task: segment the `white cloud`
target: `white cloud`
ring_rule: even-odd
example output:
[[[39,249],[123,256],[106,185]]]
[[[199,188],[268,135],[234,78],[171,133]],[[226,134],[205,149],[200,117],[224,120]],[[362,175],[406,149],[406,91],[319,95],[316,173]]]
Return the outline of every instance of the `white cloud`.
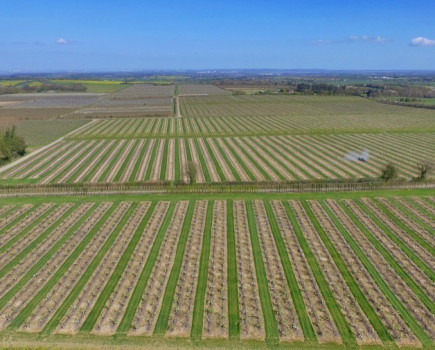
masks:
[[[373,37],[365,35],[361,35],[363,36],[349,36],[349,39],[352,41],[360,41],[372,43],[385,43],[390,41],[390,39],[385,37],[379,36],[375,36]]]
[[[426,47],[435,46],[435,40],[430,39],[422,37],[416,37],[418,38],[413,38],[410,43],[411,46],[422,47]]]
[[[69,41],[63,38],[60,38],[56,40],[56,43],[60,45],[64,45],[69,44]]]
[[[337,43],[335,42],[337,41],[331,40],[319,39],[321,40],[316,40],[312,42],[313,44],[318,45],[325,45]]]
[[[385,37],[379,36],[369,36],[365,35],[357,36],[353,35],[341,40],[320,39],[318,40],[312,41],[312,44],[317,45],[323,45],[344,44],[348,44],[354,42],[359,42],[374,43],[381,44],[386,43],[391,41],[391,39]]]

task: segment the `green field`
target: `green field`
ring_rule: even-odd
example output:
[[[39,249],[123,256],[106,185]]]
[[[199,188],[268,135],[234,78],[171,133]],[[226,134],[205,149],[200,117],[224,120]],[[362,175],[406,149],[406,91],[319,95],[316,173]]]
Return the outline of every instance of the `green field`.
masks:
[[[122,81],[109,80],[105,81],[101,80],[52,80],[53,83],[64,85],[72,84],[77,83],[75,84],[80,84],[86,87],[86,92],[91,93],[111,93],[116,92],[126,87],[124,86]]]
[[[0,174],[0,178],[39,183],[113,183],[156,182],[163,181],[169,183],[250,183],[308,181],[322,181],[352,179],[373,179],[379,177],[387,162],[396,165],[400,178],[411,180],[419,175],[418,163],[433,159],[434,151],[430,145],[435,144],[434,134],[412,134],[362,134],[241,137],[145,139],[69,139],[52,146],[42,154],[36,154],[24,164],[18,164]],[[196,178],[190,178],[188,174],[188,160],[192,160],[197,170]],[[356,158],[366,150],[370,155],[365,163]],[[35,125],[44,124],[53,126],[54,122],[37,121]],[[61,130],[69,125],[65,123],[58,128],[49,130]]]
[[[351,346],[367,344],[382,345],[432,346],[435,337],[433,325],[435,305],[433,294],[435,247],[432,221],[435,214],[434,191],[411,191],[406,195],[372,192],[348,194],[343,193],[283,195],[233,195],[225,200],[217,196],[163,196],[150,195],[144,200],[137,196],[99,196],[79,198],[70,197],[0,200],[0,281],[0,335],[19,341],[29,340],[36,331],[46,341],[61,342],[73,333],[77,339],[102,342],[101,336],[115,335],[127,344],[136,344],[140,339],[158,342],[161,333],[180,346],[187,340],[206,346],[265,344],[284,347],[300,344],[321,347],[323,343]]]
[[[36,86],[42,84],[52,84],[50,83],[68,86],[74,84],[80,84],[86,87],[86,92],[91,93],[112,93],[118,91],[123,88],[125,88],[125,85],[123,85],[123,81],[109,80],[57,80],[52,80],[35,81],[29,80],[0,80],[0,86],[5,87],[20,87],[24,84],[31,86]]]
[[[17,133],[25,139],[30,149],[38,148],[47,144],[90,122],[90,120],[21,120],[17,126]]]
[[[100,119],[24,120],[17,128],[34,149],[75,130],[54,145],[0,170],[0,311],[0,346],[150,347],[358,349],[435,348],[435,193],[432,172],[418,182],[418,164],[435,159],[435,115],[428,109],[393,106],[357,97],[232,95],[208,85],[163,86],[139,85],[97,99],[108,110],[132,105],[146,96],[158,102],[182,91],[196,96],[180,96],[181,117],[108,118]],[[383,185],[378,176],[389,162],[397,168],[399,179]],[[94,106],[77,109],[82,113]]]

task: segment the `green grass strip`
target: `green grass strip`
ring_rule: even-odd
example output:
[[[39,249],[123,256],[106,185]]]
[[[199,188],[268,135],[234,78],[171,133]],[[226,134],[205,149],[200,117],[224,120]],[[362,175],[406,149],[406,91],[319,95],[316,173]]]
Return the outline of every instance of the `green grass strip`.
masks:
[[[19,233],[6,242],[3,246],[0,247],[0,254],[2,254],[6,251],[13,245],[41,223],[44,220],[52,214],[55,210],[59,208],[60,205],[54,205],[33,221],[30,223]],[[39,240],[38,236],[35,240]]]
[[[37,294],[26,306],[9,326],[10,329],[17,328],[21,325],[30,314],[33,310],[41,301],[46,294],[47,294],[70,267],[88,244],[92,238],[97,233],[99,229],[109,218],[113,212],[115,208],[108,211],[90,233],[88,234],[74,251],[56,272],[51,278]],[[0,301],[0,308],[2,308],[8,300],[7,300],[6,296],[12,299],[13,295],[6,294]],[[57,315],[55,314],[52,319]]]
[[[404,231],[416,242],[422,247],[428,251],[431,255],[435,257],[435,248],[434,248],[423,238],[411,229],[391,212],[391,211],[379,201],[377,199],[373,199],[373,203],[375,203],[383,213],[389,217],[394,223]]]
[[[267,144],[267,142],[266,138],[258,138],[258,141],[264,142],[264,146],[263,144],[262,147],[265,146],[269,146],[270,150],[268,150],[264,147],[263,150],[270,158],[272,158],[278,163],[295,179],[299,180],[300,178],[292,169],[288,168],[286,164],[284,164],[284,161],[288,161],[287,157],[289,156],[284,154],[283,153],[278,151],[269,144]],[[281,158],[277,155],[281,155],[282,158]],[[291,163],[295,166],[295,164]]]
[[[251,181],[256,181],[256,177],[255,177],[247,166],[235,151],[232,146],[230,146],[226,138],[222,138],[223,143],[224,143],[227,148],[232,154],[233,156],[237,161],[243,169]],[[236,172],[234,168],[232,167],[232,171],[234,169],[234,172]],[[218,142],[216,142],[216,145],[218,145]],[[225,152],[221,152],[224,154],[225,154]]]
[[[229,335],[230,339],[238,339],[240,336],[240,318],[239,311],[238,288],[237,265],[236,248],[236,244],[234,227],[233,200],[228,200],[227,203],[227,271],[228,305],[229,329]]]
[[[195,205],[195,201],[191,201],[185,215],[181,232],[177,247],[174,263],[168,280],[161,308],[155,327],[153,334],[163,335],[166,331],[176,288],[183,260],[185,248],[188,238],[193,214]]]
[[[205,160],[198,142],[198,139],[194,139],[194,143],[201,166],[203,170],[204,175],[206,183],[210,183],[212,182],[210,174]]]
[[[275,317],[270,295],[268,282],[263,259],[261,247],[259,241],[254,212],[251,201],[246,203],[246,208],[253,255],[257,279],[258,283],[258,287],[261,305],[263,312],[266,335],[266,343],[269,345],[276,345],[279,341],[277,321]]]
[[[302,203],[306,212],[317,232],[334,261],[334,262],[359,305],[366,315],[369,321],[382,341],[392,341],[393,339],[367,299],[365,295],[361,290],[348,268],[347,268],[346,263],[338,251],[331,239],[326,233],[321,225],[318,221],[310,206],[305,202]],[[348,234],[341,225],[328,207],[323,202],[319,202],[333,222],[335,226],[345,238]],[[361,256],[357,253],[356,255],[361,259]]]
[[[338,178],[343,178],[343,176],[336,172],[335,169],[341,170],[345,173],[351,178],[351,174],[345,169],[341,168],[341,165],[332,164],[327,157],[322,156],[322,153],[316,153],[315,147],[311,150],[306,147],[299,139],[292,138],[293,144],[298,150],[301,154],[303,158],[310,162],[317,164],[322,167],[321,170],[326,170],[334,175]],[[315,157],[325,161],[325,164],[321,164]]]
[[[97,180],[97,182],[106,182],[106,179],[111,170],[115,167],[115,165],[120,159],[123,152],[127,146],[128,144],[127,140],[118,150],[113,157],[113,158],[106,167],[100,176]]]
[[[132,255],[141,236],[148,234],[144,230],[155,209],[157,202],[153,202],[141,222],[134,234],[110,278],[98,298],[94,307],[81,327],[81,331],[86,331],[90,332],[94,327],[102,311],[114,289],[117,285]]]
[[[326,152],[325,150],[309,140],[302,140],[294,137],[292,140],[296,145],[298,147],[305,150],[313,161],[318,163],[320,163],[313,158],[317,157],[325,161],[325,162],[328,167],[325,166],[326,169],[335,175],[339,178],[344,178],[333,170],[337,169],[340,170],[346,174],[348,178],[356,178],[349,169],[349,168],[353,170],[358,171],[351,162],[343,163],[345,160],[334,159],[334,157]],[[308,141],[311,148],[310,150],[307,146]],[[336,160],[335,164],[329,161],[331,160]]]
[[[127,211],[100,250],[86,270],[81,276],[79,280],[69,293],[67,297],[53,316],[43,329],[42,332],[46,334],[53,330],[64,316],[73,303],[80,294],[86,284],[104,257],[111,246],[112,246],[119,234],[122,234],[122,230],[126,223],[132,215],[138,204],[139,203],[133,203]]]
[[[245,155],[247,159],[249,159],[253,166],[257,168],[257,169],[264,177],[267,181],[271,181],[271,177],[269,175],[264,169],[264,168],[259,165],[258,166],[258,162],[249,154],[249,152],[245,149],[250,147],[246,145],[244,145],[236,139],[233,139],[233,141],[236,147]]]
[[[285,176],[269,162],[269,160],[261,154],[258,150],[259,145],[256,145],[256,147],[253,146],[244,139],[239,139],[240,143],[242,143],[244,147],[250,148],[253,153],[257,155],[257,157],[261,159],[268,168],[273,172],[282,180],[286,180]],[[282,163],[277,157],[264,148],[263,149],[264,153],[270,158],[268,159],[273,159],[280,165],[284,168],[288,168],[284,165]],[[254,143],[255,145],[255,140]]]
[[[405,215],[411,218],[413,222],[414,222],[433,236],[435,235],[435,230],[426,223],[421,219],[411,212],[400,203],[393,199],[389,199],[390,202]]]
[[[135,164],[131,174],[128,181],[130,182],[134,182],[135,180],[136,175],[140,166],[141,162],[148,147],[149,147],[150,139],[146,139],[144,143],[139,155],[138,159]]]
[[[418,324],[409,312],[402,304],[395,294],[391,290],[387,284],[371,262],[367,257],[359,246],[349,234],[332,212],[322,200],[321,204],[329,216],[341,233],[349,245],[353,250],[383,293],[388,300],[398,312],[405,322],[424,345],[428,345],[433,343],[431,339]],[[376,327],[379,335],[383,341],[392,340],[392,339],[387,330],[382,324],[383,327],[381,335]],[[359,297],[358,300],[361,306],[361,300]]]
[[[90,152],[94,152],[93,148],[97,143],[96,141],[95,144],[90,146],[89,148],[84,151],[82,155],[79,156],[67,166],[58,173],[55,177],[50,180],[50,183],[55,183],[72,169],[80,160],[82,158],[87,154]],[[84,145],[84,147],[89,146],[89,143],[88,143]],[[77,150],[78,153],[81,150]],[[56,169],[52,170],[56,172]],[[65,160],[68,161],[68,160],[69,159]]]
[[[290,261],[283,238],[280,233],[280,231],[274,215],[269,201],[264,201],[264,203],[270,226],[272,231],[277,249],[279,253],[283,268],[286,276],[287,282],[301,327],[303,331],[305,340],[313,341],[317,340],[317,338],[306,310],[306,306],[295,275],[292,264]]]
[[[10,208],[6,210],[0,215],[0,219],[3,219],[9,215],[17,209],[16,206],[11,206]]]
[[[154,263],[159,253],[162,242],[172,219],[176,203],[177,202],[171,202],[165,217],[156,237],[138,281],[132,294],[125,312],[116,333],[126,334],[129,330],[144,292],[146,286],[154,265]]]
[[[356,339],[349,326],[328,284],[317,261],[315,256],[306,240],[295,216],[288,202],[283,202],[287,215],[293,228],[298,240],[298,242],[304,254],[313,273],[315,279],[338,330],[343,341],[346,346],[356,346]]]
[[[180,165],[181,167],[180,160],[180,148],[179,144],[180,140],[179,139],[175,139],[175,146],[174,150],[175,154],[175,160],[174,164],[175,170],[175,180],[176,182],[180,182],[181,180],[181,174]]]
[[[153,119],[148,133],[146,134],[150,134],[150,135],[155,133],[157,131],[155,130],[158,124],[158,120],[159,121],[156,117],[155,119]]]
[[[109,148],[101,157],[99,161],[95,164],[94,165],[90,172],[82,179],[82,182],[86,183],[87,182],[92,178],[95,173],[99,170],[101,166],[112,153],[117,144],[117,142],[114,142]]]
[[[373,213],[356,197],[355,202],[366,215],[369,216],[372,221],[393,241],[413,262],[433,281],[435,281],[435,272],[424,263],[420,259],[401,239],[397,237],[395,233],[393,232]]]
[[[284,138],[279,139],[282,143],[281,147],[283,147],[285,151],[289,152],[293,157],[310,169],[315,173],[319,174],[323,179],[328,179],[328,175],[323,172],[325,170],[320,163],[314,161],[307,156],[305,152],[304,152],[296,145],[291,143],[288,139]],[[316,166],[313,165],[318,165]]]
[[[225,162],[230,169],[237,182],[239,182],[241,181],[241,177],[240,176],[229,159],[227,155],[222,149],[219,143],[214,140],[210,139],[209,140],[205,139],[206,141],[212,143],[212,141],[215,145],[215,146],[220,153]]]
[[[134,142],[123,163],[121,167],[115,176],[113,182],[119,182],[119,181],[131,159],[134,153],[136,148],[138,147],[139,141],[134,141]]]
[[[185,143],[186,155],[187,161],[190,162],[192,161],[192,157],[190,149],[190,145],[189,144],[188,139],[183,139],[184,145]]]
[[[215,166],[217,172],[220,179],[220,181],[225,182],[226,180],[225,176],[222,170],[220,165],[217,160],[215,155],[206,139],[204,138],[203,140],[205,147],[207,150]]]
[[[46,168],[54,162],[60,157],[66,154],[68,155],[64,159],[66,162],[77,150],[77,149],[71,152],[70,148],[76,146],[81,140],[77,141],[71,141],[68,148],[63,149],[63,151],[55,155],[52,154],[59,150],[58,149],[50,150],[50,153],[35,161],[34,159],[29,160],[29,164],[13,176],[16,177],[20,175],[25,171],[30,170],[30,172],[25,175],[24,178],[30,178],[39,173],[41,174],[35,178],[39,179],[44,178],[47,172],[50,172],[51,170]],[[60,143],[58,148],[62,147],[65,143]]]
[[[0,230],[0,235],[5,233],[6,232],[11,228],[24,219],[27,215],[41,206],[43,204],[41,204],[33,206],[26,210],[13,220],[2,228]],[[12,214],[12,211],[18,210],[21,208],[13,207],[8,213],[7,215]]]
[[[168,155],[169,139],[165,139],[164,144],[162,160],[160,170],[160,175],[159,179],[162,181],[164,181],[166,177],[166,172],[168,160]]]
[[[148,164],[144,179],[146,180],[150,180],[151,175],[153,166],[154,166],[156,156],[158,148],[159,148],[159,142],[160,142],[157,138],[156,141],[154,143],[153,148],[150,159],[148,163]]]
[[[202,247],[200,261],[198,281],[196,289],[194,308],[191,332],[191,338],[194,340],[200,340],[202,336],[204,312],[204,304],[207,285],[209,266],[210,245],[211,239],[211,232],[213,217],[213,209],[214,201],[209,201],[207,209],[205,226],[204,230]]]
[[[385,259],[390,265],[394,270],[401,278],[419,298],[432,313],[435,313],[435,305],[428,296],[424,293],[416,282],[409,275],[394,258],[389,252],[365,226],[361,220],[355,216],[355,214],[345,205],[343,203],[337,202],[341,207],[347,215],[355,224],[371,243]]]
[[[35,239],[28,245],[24,247],[18,255],[17,255],[7,264],[0,270],[0,279],[28,254],[37,246],[42,242],[57,228],[60,223],[67,219],[70,214],[78,207],[78,202],[69,209],[49,227],[46,229]],[[44,217],[48,217],[51,213],[51,212],[45,213]]]
[[[135,135],[139,132],[138,131],[142,126],[142,120],[138,120],[137,124],[134,124],[135,127],[134,130],[131,131],[131,134]]]
[[[429,206],[434,208],[435,209],[434,201],[433,203],[429,198],[425,197],[421,197],[421,200],[427,204]]]
[[[92,208],[76,223],[41,259],[30,268],[26,273],[1,299],[0,305],[5,305],[20,289],[24,287],[27,283],[49,260],[60,248],[79,228],[86,219],[93,213],[94,209],[97,204],[95,204],[93,208]]]
[[[93,154],[80,166],[75,171],[70,174],[68,178],[63,182],[66,183],[72,183],[76,177],[77,178],[86,169],[95,157],[99,156],[99,152],[101,152],[106,145],[107,145],[108,141],[103,141],[100,146],[93,150]],[[54,183],[58,180],[57,176],[53,181]]]
[[[425,208],[420,204],[412,199],[410,199],[405,197],[401,198],[406,201],[408,204],[412,206],[419,211],[424,215],[434,220],[435,220],[435,215],[432,214]]]
[[[289,151],[283,149],[283,147],[281,146],[272,139],[268,137],[263,137],[260,139],[276,153],[285,159],[290,160],[288,159],[289,155]],[[301,172],[309,179],[313,180],[314,176],[309,172],[302,167],[293,160],[291,162],[295,168],[296,168]],[[301,177],[295,173],[291,172],[291,174],[294,174],[296,180],[297,179],[301,179]],[[291,152],[291,156],[295,158],[300,160],[300,159],[296,154],[292,153]],[[292,170],[290,169],[286,169],[290,172]],[[305,164],[306,163],[301,161],[301,163]]]
[[[165,126],[165,119],[161,118],[159,129],[158,133],[161,135],[163,135],[166,131],[164,130]]]

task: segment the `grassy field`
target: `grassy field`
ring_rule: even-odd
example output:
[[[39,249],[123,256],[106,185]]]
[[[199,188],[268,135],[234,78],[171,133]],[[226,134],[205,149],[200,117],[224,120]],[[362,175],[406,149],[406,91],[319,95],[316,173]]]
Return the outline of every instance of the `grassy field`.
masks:
[[[96,80],[52,80],[53,83],[60,84],[72,84],[76,83],[81,84],[86,87],[86,93],[113,93],[125,88],[125,84],[123,84],[123,81],[107,80],[108,81]]]
[[[47,198],[0,200],[0,335],[13,338],[16,331],[32,334],[39,333],[45,339],[60,341],[73,334],[78,338],[116,336],[127,344],[134,344],[140,339],[158,340],[160,335],[179,341],[186,339],[207,346],[235,341],[243,346],[251,343],[286,346],[297,344],[363,345],[432,346],[435,339],[434,320],[435,303],[433,285],[434,281],[435,245],[432,221],[435,211],[433,191],[426,191],[423,196],[416,191],[404,196],[386,196],[376,192],[361,194],[325,194],[322,199],[307,195],[258,195],[252,199],[236,197],[230,200],[209,196],[208,200],[151,196],[144,201],[136,197]],[[418,231],[418,238],[411,235]]]
[[[51,80],[44,80],[44,84],[52,84],[65,85],[80,84],[86,87],[86,92],[91,93],[112,93],[124,88],[123,81],[109,80],[58,80],[55,79]],[[25,83],[31,86],[42,84],[38,81],[24,80],[0,80],[0,86],[10,87],[19,86]]]
[[[38,148],[47,144],[90,122],[90,120],[22,120],[17,125],[17,133],[25,139],[30,149]]]

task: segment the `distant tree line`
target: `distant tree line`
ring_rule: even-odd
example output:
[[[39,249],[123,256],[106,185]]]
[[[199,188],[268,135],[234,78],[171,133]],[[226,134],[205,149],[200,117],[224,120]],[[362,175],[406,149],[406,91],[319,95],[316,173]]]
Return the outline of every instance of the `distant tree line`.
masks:
[[[28,84],[21,84],[17,86],[4,86],[0,87],[0,95],[5,94],[30,93],[36,93],[53,91],[62,92],[85,92],[87,89],[87,87],[80,83],[63,84],[51,83],[44,83],[40,84],[36,84],[32,85]]]
[[[316,83],[305,82],[294,84],[289,82],[286,86],[278,86],[274,88],[266,87],[257,94],[290,94],[313,95],[324,95],[331,96],[335,95],[344,96],[359,96],[385,100],[406,105],[422,107],[426,107],[420,99],[429,98],[435,98],[435,89],[423,86],[414,86],[365,84],[355,85],[336,85],[322,82]],[[243,91],[234,90],[232,95],[243,94]]]
[[[26,144],[23,138],[17,135],[16,132],[15,126],[8,129],[4,133],[0,135],[0,166],[11,161],[14,159],[24,155],[26,151]]]
[[[338,86],[330,84],[324,83],[308,84],[310,83],[301,83],[296,86],[295,92],[303,94],[329,95],[351,95],[358,94],[358,91],[351,90],[344,86]]]

